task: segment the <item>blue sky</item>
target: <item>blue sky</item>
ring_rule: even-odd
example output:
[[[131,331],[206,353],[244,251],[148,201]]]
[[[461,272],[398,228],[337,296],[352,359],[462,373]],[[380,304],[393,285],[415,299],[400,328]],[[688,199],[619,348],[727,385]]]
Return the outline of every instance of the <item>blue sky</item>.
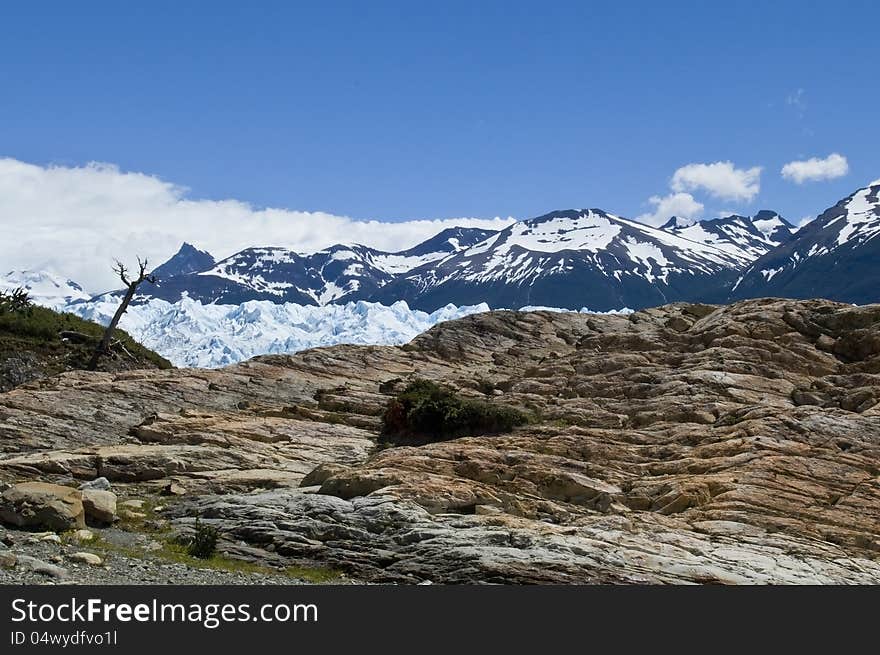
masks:
[[[278,207],[384,221],[454,217],[531,217],[559,207],[600,207],[631,218],[653,210],[649,197],[672,195],[671,178],[681,166],[729,161],[737,171],[760,167],[759,188],[750,198],[719,197],[698,184],[680,186],[703,206],[703,218],[727,209],[747,213],[769,206],[795,221],[820,211],[880,175],[877,11],[872,2],[565,2],[543,3],[489,2],[217,3],[34,2],[7,4],[0,11],[0,156],[33,164],[77,167],[96,160],[187,187],[187,198],[236,199],[260,207]],[[841,153],[849,164],[842,177],[796,184],[779,176],[784,163]]]

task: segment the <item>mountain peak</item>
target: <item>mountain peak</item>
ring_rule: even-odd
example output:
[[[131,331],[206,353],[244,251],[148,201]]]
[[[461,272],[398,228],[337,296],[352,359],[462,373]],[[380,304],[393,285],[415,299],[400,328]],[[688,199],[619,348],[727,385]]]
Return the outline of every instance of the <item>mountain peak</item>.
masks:
[[[170,278],[175,276],[201,272],[212,268],[216,263],[214,257],[207,252],[198,249],[188,242],[183,242],[177,253],[164,263],[157,267],[151,272],[161,280]]]
[[[690,219],[677,216],[672,216],[669,220],[659,228],[665,230],[680,228],[678,229],[690,227],[697,222],[695,219]]]

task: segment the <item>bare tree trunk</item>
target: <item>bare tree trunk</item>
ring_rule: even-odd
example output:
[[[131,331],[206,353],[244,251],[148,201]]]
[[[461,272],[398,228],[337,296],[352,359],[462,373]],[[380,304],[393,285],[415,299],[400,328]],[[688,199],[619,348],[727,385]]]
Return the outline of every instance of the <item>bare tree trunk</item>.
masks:
[[[115,269],[122,281],[128,287],[120,305],[106,329],[87,366],[87,370],[95,371],[101,357],[109,352],[114,332],[121,318],[126,311],[140,284],[145,281],[152,283],[156,283],[156,277],[146,274],[147,260],[142,261],[138,257],[139,274],[136,279],[128,281],[126,269],[121,263],[117,262]]]

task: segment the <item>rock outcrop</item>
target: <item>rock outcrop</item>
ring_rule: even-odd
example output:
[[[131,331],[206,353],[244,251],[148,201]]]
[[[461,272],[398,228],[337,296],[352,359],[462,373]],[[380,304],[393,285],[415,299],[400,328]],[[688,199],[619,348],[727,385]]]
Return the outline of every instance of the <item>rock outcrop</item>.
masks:
[[[221,550],[249,557],[321,562],[366,580],[404,582],[879,583],[880,574],[880,306],[855,307],[831,302],[764,299],[723,306],[676,304],[623,316],[536,312],[491,312],[439,325],[403,347],[340,346],[259,358],[221,370],[131,371],[117,374],[72,372],[0,395],[0,480],[40,479],[74,485],[103,476],[117,489],[132,486],[158,495],[172,484],[187,490],[166,508],[178,531],[190,530],[196,515],[222,531]],[[530,415],[530,423],[506,435],[470,437],[418,447],[376,448],[381,413],[391,396],[416,377],[440,381],[468,395],[516,407]]]

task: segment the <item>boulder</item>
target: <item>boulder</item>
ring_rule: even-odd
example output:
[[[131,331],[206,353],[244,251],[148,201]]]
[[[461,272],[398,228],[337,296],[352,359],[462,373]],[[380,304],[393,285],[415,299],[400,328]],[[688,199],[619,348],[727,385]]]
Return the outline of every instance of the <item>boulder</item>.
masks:
[[[169,482],[163,489],[161,494],[166,495],[178,496],[186,494],[187,492],[186,488],[181,485],[173,481]]]
[[[81,529],[73,532],[71,535],[72,540],[78,543],[83,543],[95,540],[95,534],[91,531],[87,529]]]
[[[117,513],[117,499],[115,494],[109,491],[92,489],[87,489],[82,492],[82,500],[86,516],[91,521],[100,524],[107,524],[111,523],[116,519]]]
[[[79,486],[79,490],[99,490],[110,491],[111,485],[106,477],[99,477],[95,479],[84,483]]]
[[[91,566],[100,566],[103,564],[103,560],[98,555],[87,552],[74,552],[68,556],[68,559],[73,562],[90,565]]]
[[[56,531],[85,528],[85,517],[82,494],[79,490],[53,484],[38,482],[27,482],[14,485],[0,495],[0,520],[19,527],[40,528]]]

